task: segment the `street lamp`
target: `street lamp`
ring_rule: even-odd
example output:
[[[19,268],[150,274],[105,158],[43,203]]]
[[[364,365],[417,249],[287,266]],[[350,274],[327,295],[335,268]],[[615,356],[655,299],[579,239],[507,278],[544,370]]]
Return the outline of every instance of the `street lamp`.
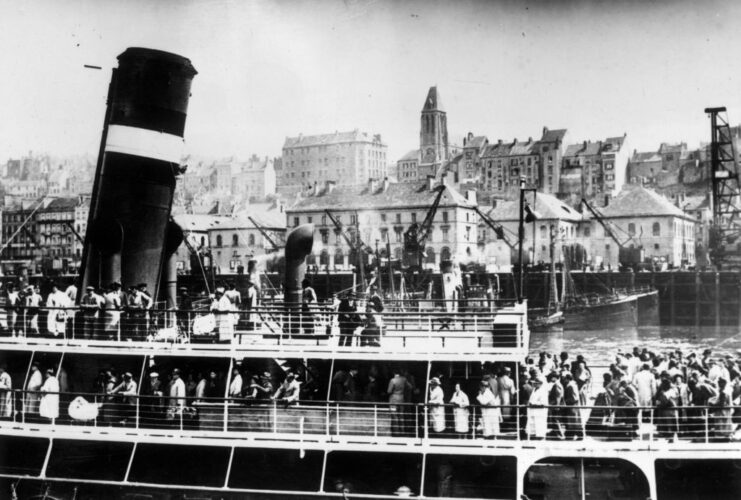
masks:
[[[524,282],[524,269],[523,256],[524,224],[526,222],[531,223],[539,219],[540,215],[526,203],[525,196],[526,192],[538,193],[536,188],[526,188],[526,180],[524,176],[520,176],[519,218],[518,239],[519,244],[518,253],[519,277],[518,302],[521,304],[524,298],[523,292]],[[533,240],[533,249],[535,248]]]

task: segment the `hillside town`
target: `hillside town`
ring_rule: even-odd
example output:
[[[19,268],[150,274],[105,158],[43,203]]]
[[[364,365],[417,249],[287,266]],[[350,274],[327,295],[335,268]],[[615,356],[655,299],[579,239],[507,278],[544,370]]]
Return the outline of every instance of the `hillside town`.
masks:
[[[432,220],[424,254],[423,268],[437,269],[442,261],[450,260],[492,271],[510,271],[518,258],[514,251],[519,217],[518,199],[523,186],[527,192],[526,204],[540,216],[524,233],[525,264],[563,261],[562,245],[580,245],[586,250],[582,265],[587,269],[616,270],[621,266],[620,252],[627,248],[639,252],[638,260],[649,269],[705,268],[712,215],[708,198],[709,146],[662,143],[653,151],[632,150],[630,134],[616,129],[611,137],[571,137],[566,124],[533,124],[533,137],[493,138],[480,131],[467,131],[451,116],[456,135],[450,132],[441,90],[433,85],[423,97],[419,120],[419,143],[399,158],[388,157],[388,138],[379,131],[318,131],[286,137],[279,155],[208,159],[189,155],[181,160],[185,171],[178,179],[172,216],[183,228],[187,242],[178,251],[178,273],[189,274],[204,258],[217,274],[243,274],[250,260],[270,261],[284,245],[286,232],[299,224],[314,223],[319,235],[308,262],[329,273],[356,268],[358,245],[363,244],[382,259],[402,260],[405,231],[412,225],[424,221],[440,189],[444,191]],[[3,199],[0,264],[3,275],[74,274],[80,265],[97,159],[89,154],[66,158],[31,152],[22,157],[4,160],[0,190]],[[502,231],[493,231],[478,214],[482,213],[502,226]],[[741,141],[741,127],[731,127],[736,152]]]

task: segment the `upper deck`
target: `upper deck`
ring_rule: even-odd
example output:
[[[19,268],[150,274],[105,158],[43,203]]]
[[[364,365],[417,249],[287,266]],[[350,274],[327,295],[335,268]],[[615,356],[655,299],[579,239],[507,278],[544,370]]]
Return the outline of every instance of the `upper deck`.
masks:
[[[526,356],[529,342],[526,303],[487,301],[471,302],[461,307],[434,301],[392,304],[382,313],[357,313],[355,327],[341,327],[339,314],[334,307],[316,305],[304,311],[288,310],[279,302],[247,310],[219,311],[209,309],[129,311],[105,310],[92,313],[78,308],[19,308],[6,313],[4,336],[0,336],[0,350],[40,350],[53,352],[82,349],[91,354],[125,354],[192,355],[212,357],[309,357],[323,359],[352,359],[445,360],[520,361]]]

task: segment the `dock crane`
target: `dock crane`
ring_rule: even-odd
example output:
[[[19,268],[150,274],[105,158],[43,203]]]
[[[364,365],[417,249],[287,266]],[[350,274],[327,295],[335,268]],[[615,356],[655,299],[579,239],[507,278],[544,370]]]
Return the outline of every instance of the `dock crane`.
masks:
[[[502,240],[510,249],[515,250],[515,244],[510,241],[507,237],[503,226],[495,221],[476,206],[474,209],[484,223],[492,229],[496,235],[498,239]]]
[[[272,248],[267,253],[273,252],[277,252],[281,249],[269,234],[267,230],[260,224],[254,219],[250,216],[248,216],[248,219],[268,242]]]
[[[736,153],[725,107],[716,107],[703,110],[709,115],[711,123],[710,166],[710,181],[712,190],[711,203],[713,218],[709,236],[709,252],[712,263],[721,268],[741,269],[741,256],[736,249],[731,250],[731,246],[737,241],[741,233],[741,190]]]
[[[426,214],[425,218],[421,224],[414,222],[407,230],[404,234],[404,253],[406,260],[407,267],[412,268],[421,268],[424,261],[425,253],[425,244],[431,232],[432,224],[441,200],[446,188],[445,184],[441,184],[434,189],[437,193],[432,204]]]
[[[638,266],[643,262],[644,249],[640,244],[635,247],[626,247],[627,242],[634,241],[630,234],[627,240],[621,241],[609,223],[604,220],[604,216],[583,197],[581,202],[591,213],[604,229],[606,235],[612,239],[618,245],[618,261],[621,266],[629,267],[637,271]]]
[[[335,226],[337,230],[342,236],[351,250],[355,252],[357,256],[357,261],[356,265],[360,276],[361,289],[365,289],[365,261],[364,256],[367,254],[373,254],[374,252],[372,248],[363,242],[360,238],[359,232],[356,227],[356,234],[354,235],[349,232],[339,219],[337,219],[328,208],[325,212]],[[356,215],[356,221],[358,220]]]

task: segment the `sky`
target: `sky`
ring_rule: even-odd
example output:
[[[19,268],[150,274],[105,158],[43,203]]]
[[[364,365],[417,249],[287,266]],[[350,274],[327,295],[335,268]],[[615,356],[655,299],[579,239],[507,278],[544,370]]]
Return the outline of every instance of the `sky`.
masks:
[[[569,129],[569,143],[627,134],[629,149],[656,150],[661,142],[687,141],[692,148],[710,137],[704,107],[727,106],[731,123],[741,123],[741,29],[741,1],[471,1],[316,0],[312,1],[140,0],[0,0],[0,162],[34,151],[55,155],[98,154],[107,87],[117,56],[128,47],[140,46],[169,51],[190,58],[199,73],[194,79],[185,133],[187,153],[211,157],[279,156],[285,137],[358,129],[381,134],[393,161],[419,145],[419,114],[429,87],[437,84],[452,136],[485,135],[492,141],[537,138],[544,127]],[[85,69],[85,64],[101,66],[103,70]]]

